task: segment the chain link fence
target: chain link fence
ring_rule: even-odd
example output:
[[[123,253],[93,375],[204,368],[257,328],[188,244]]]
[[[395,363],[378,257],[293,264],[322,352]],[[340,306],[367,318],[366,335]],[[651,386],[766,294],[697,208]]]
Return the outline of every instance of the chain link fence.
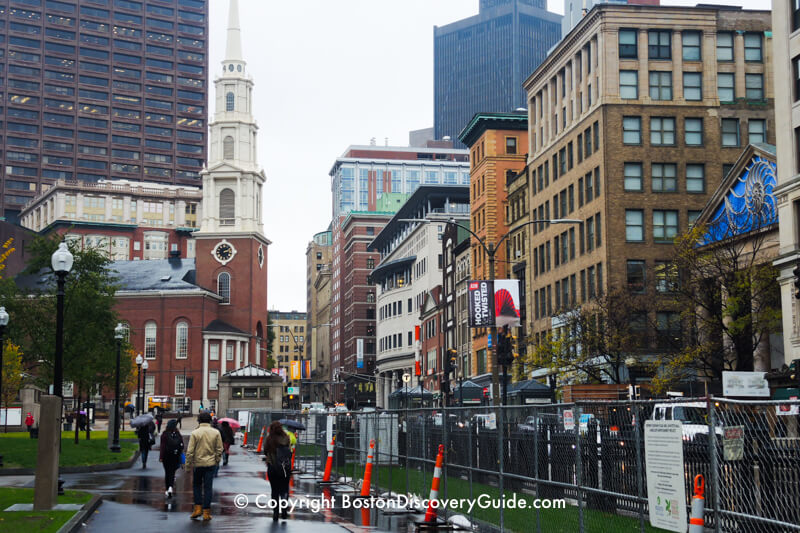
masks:
[[[338,480],[358,484],[363,475],[370,439],[375,439],[372,491],[429,496],[438,446],[445,444],[445,457],[439,499],[473,501],[525,500],[527,508],[494,506],[453,506],[438,513],[464,515],[479,531],[552,532],[656,532],[649,524],[645,451],[645,421],[650,420],[681,420],[682,428],[686,504],[690,506],[695,475],[702,474],[706,481],[705,512],[706,531],[740,533],[773,533],[800,532],[800,433],[798,428],[800,401],[739,401],[717,398],[573,403],[524,406],[424,409],[316,414],[276,411],[252,411],[248,442],[256,446],[261,430],[273,420],[289,418],[302,422],[307,429],[299,434],[297,458],[299,467],[310,472],[322,470],[327,456],[326,445],[336,435],[333,474]]]

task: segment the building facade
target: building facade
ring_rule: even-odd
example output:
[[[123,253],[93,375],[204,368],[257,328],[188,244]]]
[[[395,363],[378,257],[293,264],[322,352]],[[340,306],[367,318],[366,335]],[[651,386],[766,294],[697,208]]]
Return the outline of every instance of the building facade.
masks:
[[[562,29],[561,34],[564,38],[578,22],[596,5],[604,3],[617,4],[644,5],[660,5],[660,0],[564,0],[564,15],[561,24]]]
[[[526,107],[526,96],[521,84],[544,59],[547,51],[561,39],[561,15],[547,11],[546,0],[481,0],[479,7],[479,14],[444,26],[434,28],[434,135],[437,140],[448,136],[455,142],[459,133],[477,112],[507,112]]]
[[[20,212],[20,221],[22,226],[41,233],[56,231],[69,242],[75,242],[81,247],[92,247],[104,250],[112,260],[134,260],[165,259],[169,256],[195,258],[195,243],[191,236],[198,228],[201,217],[202,193],[198,187],[166,185],[149,182],[132,182],[125,180],[103,180],[92,182],[57,180],[51,188],[31,200]]]
[[[308,339],[306,326],[307,322],[307,314],[299,311],[283,312],[271,310],[269,314],[270,323],[269,327],[273,328],[275,335],[272,348],[272,355],[275,360],[279,374],[285,378],[285,383],[283,399],[283,407],[291,409],[299,408],[304,392],[301,385],[301,380],[311,378],[311,367],[309,359],[305,356]],[[288,391],[288,387],[297,388],[301,390],[300,394]]]
[[[313,297],[315,301],[315,314],[317,322],[308,333],[311,338],[312,369],[311,374],[311,397],[308,401],[331,403],[331,384],[330,380],[331,358],[331,273],[330,266],[326,265],[317,275],[313,292]]]
[[[777,186],[774,192],[778,201],[779,225],[779,255],[774,264],[780,269],[779,281],[781,294],[784,341],[784,358],[787,365],[800,357],[800,302],[795,296],[793,270],[800,261],[800,193],[800,84],[797,80],[800,61],[800,4],[786,0],[774,0],[772,5],[773,53],[773,69],[775,80],[775,105],[777,164]]]
[[[720,7],[653,7],[603,4],[594,7],[525,82],[529,107],[528,202],[530,217],[540,219],[561,218],[580,219],[577,225],[526,226],[529,244],[526,260],[532,265],[527,292],[529,330],[536,340],[553,328],[563,310],[585,303],[606,289],[626,289],[656,296],[670,284],[657,282],[669,275],[673,238],[690,227],[741,153],[743,144],[773,142],[776,135],[772,106],[770,15],[768,11],[749,11]],[[677,317],[654,303],[652,323],[674,324]]]
[[[376,293],[377,321],[377,361],[376,366],[378,407],[389,407],[389,395],[400,387],[402,375],[407,372],[414,376],[411,386],[421,385],[425,376],[438,389],[437,377],[442,368],[443,343],[441,318],[434,308],[438,306],[443,278],[442,236],[450,218],[462,223],[468,219],[469,205],[469,188],[462,186],[421,186],[392,218],[370,244],[370,248],[380,253],[370,277]]]
[[[521,257],[511,257],[508,253],[509,245],[524,247],[524,233],[517,233],[508,237],[507,214],[508,207],[507,185],[525,167],[527,156],[525,152],[528,145],[528,124],[527,115],[520,113],[477,113],[460,134],[460,138],[470,151],[471,170],[470,189],[470,228],[482,241],[482,245],[473,235],[471,245],[472,280],[490,280],[489,256],[483,246],[497,246],[495,254],[494,279],[507,279],[511,277],[512,267]],[[489,329],[485,328],[473,328],[472,359],[469,366],[475,371],[471,377],[478,379],[494,372],[495,365],[492,351],[487,346]]]
[[[4,58],[2,76],[6,81],[5,116],[0,127],[2,158],[2,205],[6,219],[16,221],[21,208],[37,194],[45,192],[57,179],[93,182],[110,178],[199,186],[199,173],[206,159],[208,62],[208,4],[207,0],[132,1],[109,3],[68,0],[56,2],[11,2],[0,8],[5,37],[0,44],[0,55]]]

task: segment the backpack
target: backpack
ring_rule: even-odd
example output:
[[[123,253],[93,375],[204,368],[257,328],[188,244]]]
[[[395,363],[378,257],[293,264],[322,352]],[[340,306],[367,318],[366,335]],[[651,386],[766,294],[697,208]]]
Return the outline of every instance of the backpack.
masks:
[[[166,433],[166,453],[175,455],[179,455],[183,446],[183,441],[182,437],[178,431],[174,431]]]
[[[286,445],[282,445],[277,447],[275,453],[277,466],[283,469],[284,473],[287,477],[291,471],[291,466],[292,452],[290,446]]]

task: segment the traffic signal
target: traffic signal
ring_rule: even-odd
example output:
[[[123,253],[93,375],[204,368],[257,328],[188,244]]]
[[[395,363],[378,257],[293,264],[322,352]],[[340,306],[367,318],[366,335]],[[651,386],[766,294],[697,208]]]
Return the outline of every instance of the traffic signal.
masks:
[[[450,385],[449,380],[443,378],[440,382],[440,388],[442,393],[445,394],[449,394],[450,392]]]
[[[457,359],[457,351],[454,349],[448,349],[447,351],[444,369],[445,374],[447,375],[452,372],[455,372],[457,365],[456,361]]]
[[[793,269],[794,280],[793,281],[795,289],[795,298],[800,299],[800,264]]]
[[[508,355],[508,359],[510,363],[514,363],[512,362],[519,357],[517,336],[512,335],[507,338],[509,339],[508,346],[509,351]]]

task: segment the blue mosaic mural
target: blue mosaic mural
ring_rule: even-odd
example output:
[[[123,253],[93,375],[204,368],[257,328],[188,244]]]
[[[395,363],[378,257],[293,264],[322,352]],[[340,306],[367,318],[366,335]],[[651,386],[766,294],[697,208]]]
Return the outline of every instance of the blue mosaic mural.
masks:
[[[720,204],[707,223],[707,230],[702,244],[717,242],[761,228],[778,222],[776,199],[773,192],[776,185],[776,164],[760,156],[756,156],[751,159],[750,163],[734,182]]]

